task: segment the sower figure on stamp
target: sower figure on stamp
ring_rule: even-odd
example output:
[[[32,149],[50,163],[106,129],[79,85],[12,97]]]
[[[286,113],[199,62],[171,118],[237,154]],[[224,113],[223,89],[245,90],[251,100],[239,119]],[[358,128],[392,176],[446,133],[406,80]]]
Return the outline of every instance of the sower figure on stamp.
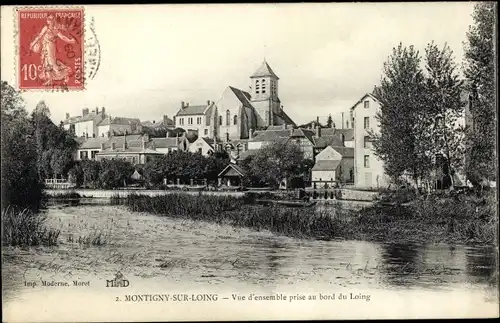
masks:
[[[39,35],[31,42],[30,47],[32,51],[37,53],[41,52],[41,58],[42,72],[39,77],[46,82],[42,85],[52,85],[53,81],[58,81],[62,80],[67,84],[72,70],[60,61],[56,59],[56,43],[57,37],[66,42],[72,44],[76,42],[76,39],[67,37],[60,33],[63,28],[62,25],[56,24],[54,16],[50,15],[47,19],[47,25],[43,27]]]

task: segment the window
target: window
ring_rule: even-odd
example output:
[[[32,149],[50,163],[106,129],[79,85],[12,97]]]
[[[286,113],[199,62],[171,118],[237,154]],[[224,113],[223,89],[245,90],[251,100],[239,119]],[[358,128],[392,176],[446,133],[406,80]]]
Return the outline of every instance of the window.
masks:
[[[223,117],[221,116],[219,116],[219,125],[222,125],[223,123]]]
[[[234,115],[233,120],[233,124],[236,125],[237,125],[237,115]]]
[[[197,117],[197,124],[200,125],[202,121],[202,118],[201,117]]]
[[[260,89],[259,80],[256,80],[255,86],[256,94],[259,94]]]
[[[180,125],[184,125],[184,118],[179,118],[179,123]]]
[[[370,167],[369,164],[369,155],[364,155],[364,166],[365,168],[369,168]]]
[[[96,154],[100,151],[96,150],[93,150],[95,151],[91,151],[91,159],[95,160],[94,159],[96,158]]]
[[[202,148],[198,148],[198,153],[202,154]]]
[[[371,103],[367,100],[365,100],[364,103],[364,108],[369,108],[369,103]]]
[[[193,124],[193,118],[191,117],[189,118],[188,119],[188,124],[191,125]]]
[[[230,124],[230,112],[228,109],[226,112],[226,126],[229,126]]]
[[[370,137],[368,136],[364,136],[364,148],[372,148],[371,141],[370,142]]]
[[[370,127],[369,122],[369,117],[364,117],[364,129],[368,129]]]
[[[266,93],[266,88],[265,79],[262,79],[262,92],[263,94]]]
[[[81,160],[89,158],[88,157],[88,152],[86,151],[80,151],[80,158]]]

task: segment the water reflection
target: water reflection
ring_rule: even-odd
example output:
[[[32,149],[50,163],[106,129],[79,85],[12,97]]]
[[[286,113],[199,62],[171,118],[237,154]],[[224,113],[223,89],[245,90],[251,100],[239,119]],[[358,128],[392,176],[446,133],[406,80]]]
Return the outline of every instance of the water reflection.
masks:
[[[197,287],[201,284],[224,286],[231,290],[265,288],[277,291],[288,286],[295,288],[335,289],[339,287],[375,289],[462,289],[471,285],[494,291],[497,281],[496,270],[497,256],[493,247],[466,247],[458,245],[440,244],[417,245],[388,243],[384,244],[360,241],[322,241],[295,239],[246,229],[165,217],[147,216],[129,211],[122,207],[106,206],[95,207],[96,203],[72,207],[55,206],[48,209],[48,221],[61,230],[61,245],[50,251],[51,258],[50,262],[61,267],[55,277],[79,270],[82,275],[92,272],[101,277],[109,277],[119,269],[139,287],[150,283],[158,290],[171,288],[168,284],[178,283],[184,286]],[[35,274],[47,267],[47,250],[40,250],[25,257],[18,254],[10,263],[17,263],[17,267],[10,266],[10,273],[20,276],[29,268]],[[82,236],[111,226],[108,245],[100,247],[81,248],[78,244],[67,242],[67,235]]]
[[[465,248],[466,271],[472,282],[477,283],[484,283],[495,286],[498,286],[498,256],[494,247],[490,246],[483,246],[479,247],[469,247]]]

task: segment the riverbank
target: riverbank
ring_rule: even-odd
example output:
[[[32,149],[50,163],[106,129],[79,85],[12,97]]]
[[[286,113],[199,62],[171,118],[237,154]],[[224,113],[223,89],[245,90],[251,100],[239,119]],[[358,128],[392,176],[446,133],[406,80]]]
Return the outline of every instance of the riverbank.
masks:
[[[138,302],[115,302],[116,296],[152,294],[219,294],[220,309],[238,306],[239,302],[221,299],[236,293],[240,295],[311,294],[363,293],[371,295],[370,302],[358,300],[344,312],[346,316],[352,312],[352,306],[363,309],[370,305],[374,312],[386,305],[385,311],[404,312],[405,304],[399,304],[396,311],[393,304],[403,299],[429,306],[445,299],[459,299],[467,306],[461,307],[452,302],[458,308],[481,308],[483,316],[486,308],[498,307],[498,293],[495,281],[496,265],[495,247],[468,246],[449,244],[398,244],[357,241],[326,241],[295,239],[267,232],[180,218],[154,216],[139,212],[132,212],[124,206],[90,205],[70,207],[53,206],[46,210],[47,226],[62,232],[57,246],[24,249],[4,246],[3,289],[6,313],[24,322],[42,313],[48,322],[56,315],[64,321],[76,321],[90,317],[88,303],[99,309],[124,305],[108,315],[111,321],[118,311],[125,321],[132,317],[140,319],[141,315],[128,312],[132,308],[143,313],[157,313],[151,320],[163,319],[166,314],[157,310],[167,307],[178,312],[182,303]],[[319,303],[331,310],[332,302],[318,299],[317,302],[289,303],[287,310],[308,307],[309,313],[317,312]],[[90,287],[43,287],[39,280],[74,283],[72,281],[90,282]],[[105,233],[105,243],[99,246],[82,244],[77,238],[90,236],[97,232]],[[114,278],[118,271],[131,283],[127,288],[106,288],[106,281]],[[248,309],[266,311],[256,305],[270,302],[244,302],[240,316],[248,313]],[[450,315],[470,314],[470,310],[463,313],[449,310]],[[198,307],[208,302],[196,302]],[[96,315],[93,320],[104,320]],[[28,286],[24,282],[37,283]],[[190,311],[185,307],[184,315]]]
[[[435,243],[446,242],[466,244],[472,243],[493,244],[496,240],[496,229],[498,225],[496,214],[496,201],[490,196],[486,198],[466,197],[462,200],[450,199],[437,199],[417,200],[407,205],[388,206],[380,203],[354,210],[343,207],[341,202],[328,207],[294,208],[279,206],[256,206],[247,197],[223,196],[194,196],[182,193],[157,196],[149,196],[130,194],[126,198],[114,197],[112,203],[118,205],[124,205],[131,211],[148,213],[160,216],[210,222],[238,227],[245,227],[260,231],[264,230],[286,236],[327,240],[335,239],[414,243]]]

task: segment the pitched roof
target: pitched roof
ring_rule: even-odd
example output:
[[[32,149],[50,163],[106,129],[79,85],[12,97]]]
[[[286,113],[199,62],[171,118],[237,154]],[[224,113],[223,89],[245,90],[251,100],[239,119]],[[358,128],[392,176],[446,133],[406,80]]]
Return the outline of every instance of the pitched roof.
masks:
[[[68,118],[70,119],[63,120],[63,124],[72,124],[80,122],[89,121],[93,120],[99,115],[103,113],[101,112],[99,112],[99,114],[94,113],[96,112],[91,112],[83,116],[75,116]]]
[[[289,117],[283,109],[280,109],[278,113],[274,113],[274,115],[282,119],[285,123],[285,124],[290,125],[296,125],[294,121]]]
[[[214,105],[212,104],[208,105],[197,105],[193,106],[189,105],[186,107],[179,109],[179,110],[176,115],[176,116],[195,115],[203,115],[207,112],[205,110],[210,107]]]
[[[312,169],[312,171],[332,171],[336,170],[339,164],[340,164],[340,160],[317,160],[315,164]]]
[[[117,117],[112,118],[108,116],[109,117],[104,118],[98,125],[99,126],[103,126],[112,124],[121,125],[126,125],[139,124],[141,123],[139,119],[137,118]]]
[[[266,130],[262,131],[256,131],[253,138],[248,141],[253,142],[269,142],[276,141],[279,139],[284,139],[288,138],[290,134],[290,130]]]
[[[239,159],[240,161],[245,159],[257,153],[258,151],[258,149],[251,149],[253,150],[248,150],[240,152],[239,155]]]
[[[341,138],[341,134],[344,134],[344,140],[346,141],[350,141],[354,140],[354,129],[350,128],[348,129],[328,128],[322,128],[321,131],[321,137],[326,136],[333,136],[335,135]]]
[[[239,166],[235,164],[229,163],[218,175],[218,177],[222,176],[222,175],[228,171],[228,170],[233,169],[241,176],[245,176],[245,171]]]
[[[271,76],[277,78],[275,79],[279,79],[278,77],[273,71],[266,61],[264,61],[261,65],[257,70],[257,71],[252,74],[251,76],[252,78],[257,77],[262,77]]]
[[[82,141],[79,147],[79,149],[100,149],[101,147],[101,143],[105,143],[109,140],[108,139],[107,137],[95,137],[97,138],[92,138],[84,139],[84,141]]]
[[[155,148],[174,148],[178,146],[178,143],[180,143],[182,139],[182,137],[179,138],[179,141],[177,141],[175,137],[171,137],[167,138],[151,138],[151,140],[147,145],[148,147],[152,147],[153,143]]]
[[[103,155],[119,153],[137,153],[156,154],[163,154],[164,153],[154,150],[148,148],[144,149],[141,147],[127,147],[125,150],[124,148],[119,146],[120,147],[115,147],[114,151],[110,148],[107,148],[96,154],[101,155]]]
[[[246,107],[251,108],[253,107],[251,103],[250,102],[251,96],[249,93],[231,86],[228,87],[233,91],[233,92],[241,103]]]
[[[332,148],[344,157],[349,158],[354,158],[354,148],[349,147],[337,146],[331,146]]]
[[[381,104],[380,100],[374,95],[371,93],[367,93],[360,98],[350,109],[351,110],[352,110],[367,97],[369,97],[373,99],[374,101],[379,103],[380,104]]]

